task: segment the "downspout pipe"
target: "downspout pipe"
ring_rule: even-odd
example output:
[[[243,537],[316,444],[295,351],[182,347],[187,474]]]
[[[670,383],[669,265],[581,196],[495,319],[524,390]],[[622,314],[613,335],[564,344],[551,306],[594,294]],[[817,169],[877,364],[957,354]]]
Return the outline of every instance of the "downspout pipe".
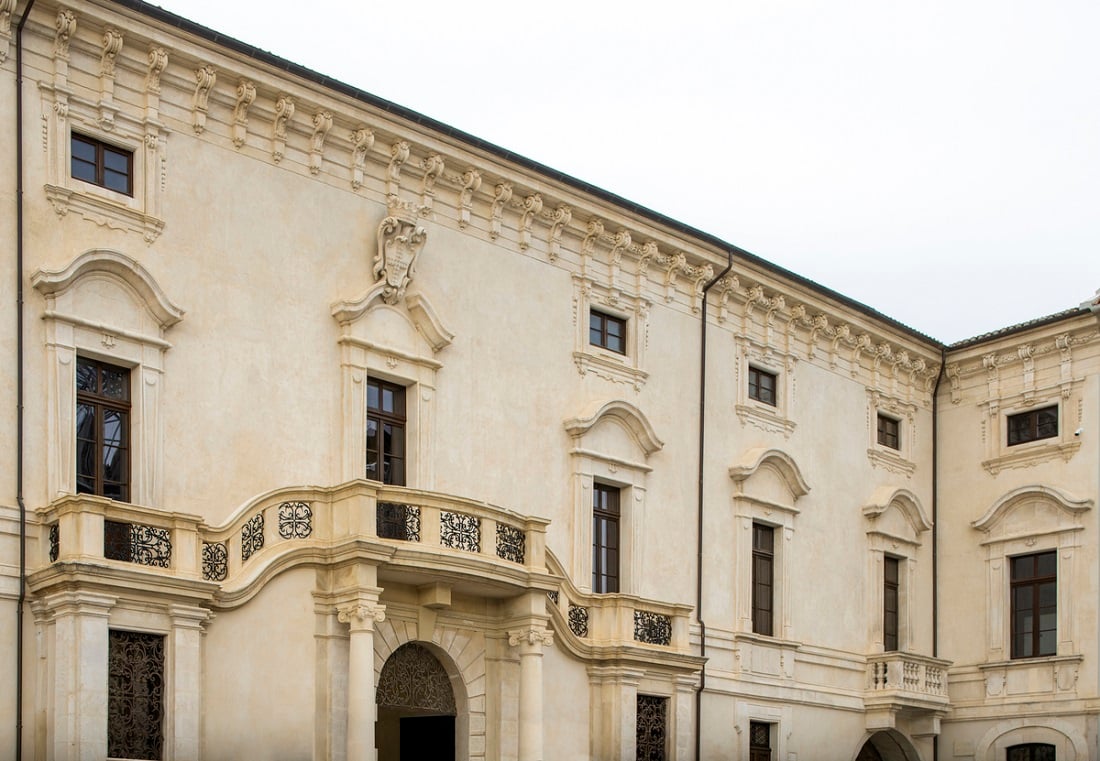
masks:
[[[697,524],[696,615],[700,629],[700,657],[706,658],[706,627],[703,617],[703,565],[704,467],[705,439],[707,328],[708,321],[707,308],[708,291],[728,274],[733,265],[733,250],[728,250],[728,266],[703,286],[701,308],[700,376],[699,405],[697,507]],[[695,757],[696,761],[701,760],[701,702],[706,683],[706,664],[704,659],[700,674],[700,684],[696,691],[694,719]]]
[[[15,721],[14,760],[21,761],[23,754],[22,742],[23,732],[24,634],[24,610],[26,603],[26,574],[27,517],[24,496],[23,467],[24,444],[24,304],[23,264],[24,256],[23,113],[23,57],[22,34],[35,0],[29,0],[18,22],[15,33],[16,53],[16,69],[15,84],[16,90],[15,129],[16,163],[16,261],[15,265],[17,326],[16,395],[17,416],[16,433],[16,492],[19,514],[19,587],[16,616]]]
[[[940,369],[932,393],[932,502],[931,506],[932,520],[932,657],[939,657],[939,636],[938,627],[939,623],[938,544],[939,527],[938,516],[939,486],[938,472],[939,464],[939,454],[938,423],[939,419],[938,392],[942,380],[946,372],[947,347],[942,345]],[[933,736],[933,761],[939,761],[939,734]]]

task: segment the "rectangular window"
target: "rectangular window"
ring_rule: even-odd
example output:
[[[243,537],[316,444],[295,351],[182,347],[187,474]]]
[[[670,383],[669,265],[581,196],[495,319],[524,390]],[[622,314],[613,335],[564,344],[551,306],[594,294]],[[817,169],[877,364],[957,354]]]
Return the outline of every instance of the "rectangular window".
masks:
[[[164,707],[164,636],[137,632],[110,630],[108,646],[107,755],[112,758],[125,759],[162,759]]]
[[[1031,743],[1011,746],[1006,749],[1006,761],[1056,761],[1056,748],[1053,744],[1037,743]]]
[[[749,761],[772,761],[771,732],[771,723],[751,721],[750,725],[749,740]]]
[[[899,421],[895,419],[882,414],[878,414],[877,419],[877,440],[880,445],[891,448],[896,450],[900,450],[899,436],[899,429],[900,425]]]
[[[133,153],[86,136],[73,133],[71,137],[71,177],[127,195],[133,195],[132,181],[133,169]]]
[[[121,501],[130,501],[130,375],[129,370],[78,356],[76,378],[76,444],[77,492],[102,496]]]
[[[750,366],[748,372],[748,389],[750,399],[762,402],[776,407],[776,385],[777,375],[773,373]]]
[[[602,347],[620,354],[625,354],[626,323],[624,319],[612,316],[592,309],[590,313],[590,329],[589,334],[590,344]]]
[[[620,515],[620,489],[596,482],[593,486],[593,571],[592,592],[597,593],[619,593]]]
[[[1011,558],[1011,614],[1012,658],[1025,658],[1055,655],[1057,650],[1057,555],[1055,550],[1041,553]]]
[[[1024,443],[1058,436],[1058,405],[1047,407],[1027,412],[1009,415],[1007,419],[1007,445],[1012,446]]]
[[[367,386],[366,479],[393,485],[406,485],[406,451],[405,444],[406,422],[405,387],[368,377]]]
[[[774,528],[754,522],[753,526],[752,585],[752,612],[753,632],[769,636],[773,635],[774,578]]]
[[[636,698],[636,760],[641,761],[665,761],[667,750],[667,698],[638,694]]]
[[[885,651],[897,651],[899,647],[898,635],[899,623],[899,592],[900,562],[898,558],[886,556],[884,562],[883,613],[883,642]]]

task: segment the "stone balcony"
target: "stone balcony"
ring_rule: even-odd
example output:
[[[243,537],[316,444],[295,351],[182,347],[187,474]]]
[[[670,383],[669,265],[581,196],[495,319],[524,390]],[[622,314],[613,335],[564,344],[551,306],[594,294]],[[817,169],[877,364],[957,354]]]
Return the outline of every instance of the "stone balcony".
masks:
[[[533,588],[549,591],[557,585],[547,572],[545,536],[548,520],[459,497],[360,480],[329,488],[303,487],[273,491],[248,502],[222,526],[209,526],[198,516],[128,504],[88,495],[65,496],[37,511],[41,527],[41,553],[31,586],[43,587],[67,568],[70,574],[94,569],[103,585],[111,578],[135,580],[156,587],[191,587],[197,596],[211,596],[222,605],[232,606],[249,598],[269,578],[288,566],[302,564],[337,564],[362,558],[379,566],[379,580],[414,584],[443,581],[471,594],[505,597]]]
[[[867,656],[867,686],[864,697],[868,730],[894,729],[899,715],[906,715],[910,720],[927,723],[925,734],[937,734],[940,717],[950,708],[946,679],[951,662],[926,656],[900,652],[888,652]]]

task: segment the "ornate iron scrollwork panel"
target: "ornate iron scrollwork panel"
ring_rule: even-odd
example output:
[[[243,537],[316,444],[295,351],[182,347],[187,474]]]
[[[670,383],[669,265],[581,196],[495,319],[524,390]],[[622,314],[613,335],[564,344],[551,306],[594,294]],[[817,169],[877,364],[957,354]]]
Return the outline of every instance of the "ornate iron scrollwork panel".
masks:
[[[49,559],[51,563],[56,562],[59,556],[59,525],[56,523],[49,525],[48,540],[49,538]]]
[[[164,636],[135,632],[110,630],[108,647],[107,754],[111,758],[162,759],[164,700]]]
[[[247,521],[242,528],[242,560],[246,561],[253,554],[263,548],[264,544],[264,517],[262,513],[259,513]]]
[[[280,536],[284,539],[290,539],[294,538],[301,539],[309,537],[312,531],[312,510],[306,502],[285,502],[279,505],[278,511],[279,529]]]
[[[376,527],[377,535],[381,538],[418,542],[420,541],[420,508],[416,506],[379,502],[376,509]]]
[[[228,551],[225,543],[208,543],[204,542],[202,550],[202,570],[204,580],[213,581],[223,581],[227,578],[228,570]]]
[[[380,675],[375,699],[379,706],[392,706],[418,709],[423,712],[439,715],[455,715],[457,711],[450,678],[440,663],[428,649],[416,643],[408,643],[396,649],[387,660]]]
[[[585,607],[570,604],[568,614],[568,621],[570,630],[578,637],[587,637],[589,632],[589,610]]]
[[[171,564],[172,544],[169,530],[141,524],[136,524],[104,520],[104,558],[160,568],[169,568]]]
[[[441,511],[440,515],[441,525],[441,542],[442,546],[476,553],[480,552],[480,519],[474,516],[445,511]]]
[[[519,528],[503,524],[497,524],[496,548],[497,556],[503,559],[520,564],[525,563],[525,532]]]
[[[667,751],[667,698],[638,694],[637,699],[636,728],[636,758],[640,761],[665,761]]]
[[[671,644],[672,629],[670,616],[647,611],[635,610],[634,615],[634,639],[640,642],[667,646]]]
[[[559,603],[559,591],[553,591],[547,592],[547,597],[556,607]]]

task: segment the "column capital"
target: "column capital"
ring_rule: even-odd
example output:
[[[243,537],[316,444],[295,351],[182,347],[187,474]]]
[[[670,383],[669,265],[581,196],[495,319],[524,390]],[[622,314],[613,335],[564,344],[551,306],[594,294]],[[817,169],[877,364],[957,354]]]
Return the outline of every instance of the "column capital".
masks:
[[[543,628],[530,627],[525,629],[517,630],[508,632],[508,640],[510,647],[519,647],[521,654],[540,653],[543,646],[552,645],[553,633]]]
[[[338,619],[341,623],[348,623],[352,631],[361,630],[373,630],[374,623],[379,623],[385,620],[385,606],[377,603],[372,604],[363,602],[356,602],[341,606],[337,609]]]

